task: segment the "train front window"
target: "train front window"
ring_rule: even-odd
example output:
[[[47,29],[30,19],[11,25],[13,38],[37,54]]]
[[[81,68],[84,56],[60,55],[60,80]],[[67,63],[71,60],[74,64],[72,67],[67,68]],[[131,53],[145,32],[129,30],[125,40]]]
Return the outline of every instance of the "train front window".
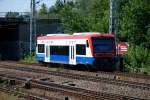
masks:
[[[44,44],[38,44],[38,53],[44,53]]]
[[[114,38],[110,37],[97,37],[99,38],[95,37],[97,38],[92,38],[93,48],[94,53],[105,52],[113,52],[115,48],[114,45]]]

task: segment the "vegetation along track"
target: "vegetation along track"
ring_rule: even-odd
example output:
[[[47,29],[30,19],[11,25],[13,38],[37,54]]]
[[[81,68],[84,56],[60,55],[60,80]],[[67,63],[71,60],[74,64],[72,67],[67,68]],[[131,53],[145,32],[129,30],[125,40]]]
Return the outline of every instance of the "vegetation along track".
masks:
[[[49,82],[45,82],[40,80],[30,80],[31,87],[36,88],[43,89],[47,91],[58,91],[64,93],[69,93],[79,96],[83,96],[81,97],[86,98],[90,100],[92,99],[93,100],[145,100],[143,99],[132,97],[125,96],[114,94],[98,92],[93,91],[79,88],[70,86],[57,84]],[[4,77],[2,78],[6,77],[6,78],[15,80],[20,82],[20,81],[24,82],[28,81],[24,78],[18,77],[17,76],[9,75],[0,74],[0,77]]]
[[[22,66],[20,64],[19,66],[15,64],[11,65],[13,64],[9,65],[10,64],[6,65],[8,64],[0,64],[0,67],[3,68],[13,69],[21,71],[25,71],[29,72],[40,73],[49,74],[47,75],[61,76],[67,78],[82,80],[96,82],[102,82],[104,83],[117,85],[121,86],[125,86],[133,88],[138,88],[144,90],[150,90],[150,84],[142,83],[128,81],[122,80],[111,79],[102,77],[91,76],[76,74],[67,73],[61,72],[51,71],[38,69],[26,67],[25,66],[30,66],[28,65],[22,64]],[[23,65],[24,67],[22,67]]]

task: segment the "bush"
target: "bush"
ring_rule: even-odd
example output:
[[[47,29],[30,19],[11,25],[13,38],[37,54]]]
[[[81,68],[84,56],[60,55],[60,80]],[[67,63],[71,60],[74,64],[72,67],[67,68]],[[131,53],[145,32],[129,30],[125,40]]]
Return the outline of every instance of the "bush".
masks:
[[[150,53],[148,49],[141,46],[134,45],[130,45],[129,49],[128,50],[128,56],[127,54],[124,58],[124,61],[125,71],[139,73],[144,73],[148,71],[149,68],[150,70]]]
[[[36,58],[35,60],[36,56],[35,58],[35,53],[30,54],[32,55],[27,54],[29,55],[23,55],[20,60],[21,62],[32,63],[37,63]]]

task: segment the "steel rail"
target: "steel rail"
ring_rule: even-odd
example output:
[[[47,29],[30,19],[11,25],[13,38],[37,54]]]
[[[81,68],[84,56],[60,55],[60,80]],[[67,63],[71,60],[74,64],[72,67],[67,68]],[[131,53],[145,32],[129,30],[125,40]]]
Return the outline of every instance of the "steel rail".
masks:
[[[111,76],[118,76],[132,78],[145,79],[149,79],[150,81],[150,75],[140,74],[132,73],[118,72],[109,72],[103,71],[99,71],[93,74],[105,74]],[[10,65],[15,64],[17,65],[15,66],[21,66],[19,65],[24,66],[31,66],[38,67],[36,66],[40,67],[38,66],[43,66],[43,64],[35,63],[26,63],[22,62],[10,61],[4,61],[0,62],[0,64],[2,64],[9,65],[10,63]]]
[[[130,100],[144,100],[144,99],[133,97],[126,96],[120,95],[109,93],[105,93],[88,90],[79,88],[66,85],[62,85],[54,83],[41,81],[42,80],[30,80],[32,86],[30,87],[33,87],[46,90],[49,91],[59,91],[63,93],[68,92],[66,93],[71,93],[75,95],[80,96],[84,98],[86,97],[87,98],[91,98],[95,100],[100,100],[98,99],[105,100],[127,100],[125,99]],[[17,77],[12,75],[10,76],[2,74],[2,75],[0,74],[1,77],[9,78],[10,79],[14,79],[14,80],[26,82],[26,79],[24,78]]]
[[[18,95],[18,97],[27,98],[31,100],[62,100],[64,99],[60,99],[52,97],[44,96],[44,97],[41,95],[35,93],[23,92],[22,92],[12,89],[9,88],[9,89],[5,87],[4,89],[4,87],[0,87],[0,91],[6,93],[15,93],[13,94],[17,93]]]
[[[101,82],[109,84],[119,85],[120,86],[124,86],[132,88],[136,88],[144,90],[150,90],[150,84],[143,83],[133,82],[122,80],[111,79],[102,77],[89,76],[85,75],[75,74],[70,74],[62,72],[50,71],[38,69],[29,68],[25,67],[19,67],[12,65],[0,65],[1,68],[13,69],[21,71],[24,71],[37,73],[41,73],[55,76],[59,76],[67,78],[82,80],[96,82]]]

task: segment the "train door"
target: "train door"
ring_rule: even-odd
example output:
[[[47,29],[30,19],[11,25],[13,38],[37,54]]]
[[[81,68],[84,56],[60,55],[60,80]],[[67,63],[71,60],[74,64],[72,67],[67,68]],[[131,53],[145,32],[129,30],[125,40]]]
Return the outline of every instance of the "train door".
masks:
[[[75,65],[76,65],[76,45],[74,44],[72,45],[70,45],[69,52],[70,58],[69,56],[70,60],[70,63],[68,64]]]
[[[45,47],[45,62],[50,62],[50,51],[49,53],[50,50],[49,45],[46,44]]]

